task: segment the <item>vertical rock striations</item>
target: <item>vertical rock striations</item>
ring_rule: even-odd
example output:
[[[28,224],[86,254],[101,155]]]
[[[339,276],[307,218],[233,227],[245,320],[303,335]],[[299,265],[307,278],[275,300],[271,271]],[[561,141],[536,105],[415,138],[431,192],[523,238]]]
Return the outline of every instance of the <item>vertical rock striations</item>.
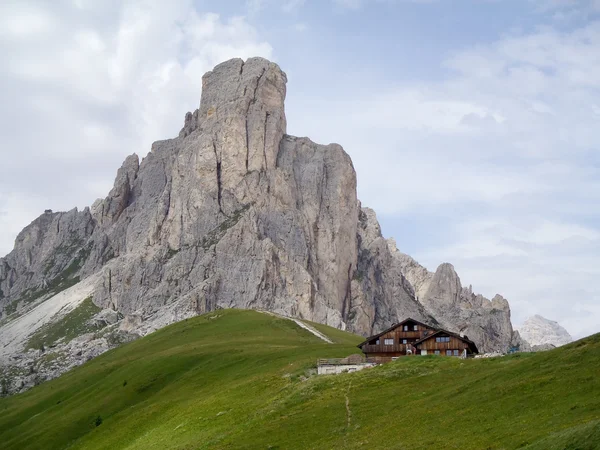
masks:
[[[76,209],[66,212],[54,213],[49,209],[29,225],[17,236],[13,251],[0,260],[0,309],[3,309],[5,316],[9,312],[28,306],[40,298],[45,298],[70,286],[79,281],[78,274],[90,252],[88,241],[96,226],[89,209],[80,212]]]
[[[323,145],[287,135],[284,105],[287,78],[277,65],[259,57],[245,61],[234,59],[221,64],[203,77],[201,102],[197,110],[185,116],[183,128],[176,138],[154,143],[150,153],[140,162],[136,155],[129,156],[119,170],[112,191],[84,212],[46,213],[21,232],[12,253],[0,260],[0,303],[6,316],[29,294],[36,296],[39,288],[66,278],[74,282],[95,274],[100,280],[94,288],[94,303],[121,312],[133,327],[146,332],[170,322],[218,308],[246,308],[263,309],[345,328],[364,335],[378,331],[408,316],[466,333],[486,350],[507,347],[512,330],[507,302],[500,297],[489,301],[465,291],[451,265],[442,265],[434,275],[400,253],[383,238],[374,211],[361,207],[356,195],[356,175],[350,158],[338,144]]]

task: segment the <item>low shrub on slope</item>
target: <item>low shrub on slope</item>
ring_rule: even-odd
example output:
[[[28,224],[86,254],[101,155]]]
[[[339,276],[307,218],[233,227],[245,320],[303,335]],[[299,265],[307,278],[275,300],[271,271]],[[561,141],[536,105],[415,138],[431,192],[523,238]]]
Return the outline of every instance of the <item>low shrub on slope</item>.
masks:
[[[341,357],[355,351],[362,338],[320,326],[337,344],[326,344],[290,321],[251,311],[222,310],[167,327],[147,337],[107,353],[53,381],[16,396],[0,400],[0,443],[2,448],[83,448],[87,449],[240,448],[359,448],[404,449],[437,448],[475,449],[552,448],[592,449],[600,447],[600,334],[556,350],[538,354],[520,354],[496,359],[468,360],[432,356],[405,358],[387,365],[352,374],[304,378],[318,357]]]

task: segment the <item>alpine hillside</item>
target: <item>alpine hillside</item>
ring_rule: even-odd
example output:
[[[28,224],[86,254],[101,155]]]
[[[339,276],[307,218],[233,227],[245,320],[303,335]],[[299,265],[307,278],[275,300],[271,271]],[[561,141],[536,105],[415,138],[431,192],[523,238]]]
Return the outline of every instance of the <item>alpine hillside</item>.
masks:
[[[220,310],[173,324],[147,336],[106,353],[64,375],[18,395],[0,399],[0,441],[3,449],[233,449],[425,449],[429,448],[460,449],[594,450],[600,446],[600,381],[596,375],[600,369],[600,334],[557,349],[541,353],[520,353],[496,358],[463,360],[432,355],[405,358],[359,372],[327,376],[314,376],[317,358],[341,357],[359,351],[356,346],[363,338],[322,325],[312,324],[333,343],[327,343],[294,322],[257,311]]]
[[[528,347],[512,329],[509,304],[501,295],[489,300],[464,287],[451,264],[443,264],[432,274],[383,237],[374,211],[361,205],[356,194],[356,174],[351,160],[339,144],[319,145],[306,138],[287,136],[284,106],[287,76],[277,65],[262,58],[234,59],[221,64],[203,76],[200,108],[187,114],[178,137],[153,143],[150,153],[140,161],[136,154],[127,157],[117,174],[112,191],[88,208],[63,212],[46,211],[18,234],[13,251],[0,260],[0,357],[5,373],[10,372],[9,391],[18,391],[85,361],[110,348],[180,320],[222,308],[260,309],[324,324],[366,336],[408,317],[465,334],[484,352]],[[46,361],[47,346],[59,349],[64,359]]]

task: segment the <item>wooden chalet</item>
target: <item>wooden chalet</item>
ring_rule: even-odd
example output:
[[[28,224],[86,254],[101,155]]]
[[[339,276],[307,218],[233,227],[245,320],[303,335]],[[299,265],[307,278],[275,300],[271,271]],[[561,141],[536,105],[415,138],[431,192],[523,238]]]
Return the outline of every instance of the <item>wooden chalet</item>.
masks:
[[[460,356],[464,357],[478,353],[476,345],[466,337],[441,329],[433,327],[413,319],[409,318],[376,335],[370,337],[358,346],[366,356],[369,361],[378,362],[387,362],[402,356],[417,355],[429,355]]]

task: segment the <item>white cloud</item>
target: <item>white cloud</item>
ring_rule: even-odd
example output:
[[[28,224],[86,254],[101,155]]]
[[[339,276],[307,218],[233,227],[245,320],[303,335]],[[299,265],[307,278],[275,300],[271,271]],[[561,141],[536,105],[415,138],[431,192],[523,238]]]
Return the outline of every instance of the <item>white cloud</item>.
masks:
[[[152,141],[176,135],[182,125],[185,112],[198,107],[202,75],[216,64],[232,57],[271,56],[272,48],[243,17],[225,19],[215,14],[197,12],[190,0],[181,0],[165,3],[142,0],[129,0],[125,2],[79,2],[46,10],[42,6],[2,5],[0,21],[11,24],[12,28],[0,27],[0,48],[5,49],[0,65],[0,89],[3,99],[0,114],[4,119],[0,127],[3,139],[4,162],[0,170],[0,211],[7,212],[1,218],[0,255],[11,250],[16,232],[47,208],[63,210],[91,204],[95,198],[105,195],[120,164],[126,155],[136,152],[142,156],[148,152]]]
[[[11,2],[9,1],[0,5],[0,38],[1,36],[17,39],[26,39],[40,36],[51,32],[56,28],[57,22],[50,12],[32,5],[28,5],[21,2]]]

